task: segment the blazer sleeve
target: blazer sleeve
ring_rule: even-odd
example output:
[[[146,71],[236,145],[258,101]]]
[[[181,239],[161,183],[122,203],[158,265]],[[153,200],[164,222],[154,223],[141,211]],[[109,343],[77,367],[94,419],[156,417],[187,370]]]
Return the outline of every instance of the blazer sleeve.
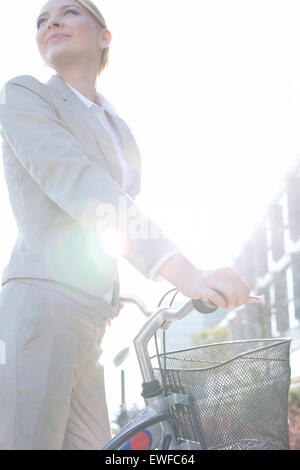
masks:
[[[167,253],[179,249],[162,232],[160,228],[144,214],[134,202],[110,176],[107,172],[87,157],[76,139],[57,115],[45,85],[30,76],[21,76],[10,80],[1,88],[0,101],[0,121],[2,138],[6,139],[19,161],[48,197],[87,231],[93,231],[101,236],[104,224],[103,213],[108,210],[114,219],[125,248],[123,255],[136,269],[151,280],[151,269],[161,257]],[[142,225],[143,230],[139,232],[136,228]]]

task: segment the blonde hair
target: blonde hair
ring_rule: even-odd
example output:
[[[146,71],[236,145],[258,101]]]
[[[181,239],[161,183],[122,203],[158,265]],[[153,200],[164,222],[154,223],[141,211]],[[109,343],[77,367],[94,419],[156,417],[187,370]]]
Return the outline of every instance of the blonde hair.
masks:
[[[91,14],[97,22],[102,28],[107,29],[107,26],[104,18],[97,6],[90,0],[76,0],[77,4],[78,3],[91,13]],[[103,70],[108,66],[109,58],[109,47],[108,47],[104,49],[103,49],[100,60],[100,62],[98,70],[97,77],[99,77]]]

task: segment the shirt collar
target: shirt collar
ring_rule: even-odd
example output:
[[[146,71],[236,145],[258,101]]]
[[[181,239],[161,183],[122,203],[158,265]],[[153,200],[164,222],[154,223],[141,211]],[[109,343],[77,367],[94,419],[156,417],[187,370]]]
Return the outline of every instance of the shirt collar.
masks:
[[[115,109],[111,104],[101,93],[97,92],[97,97],[98,105],[90,100],[77,90],[71,86],[66,82],[65,82],[68,86],[81,100],[88,108],[95,107],[100,107],[106,111],[113,115],[115,115]]]

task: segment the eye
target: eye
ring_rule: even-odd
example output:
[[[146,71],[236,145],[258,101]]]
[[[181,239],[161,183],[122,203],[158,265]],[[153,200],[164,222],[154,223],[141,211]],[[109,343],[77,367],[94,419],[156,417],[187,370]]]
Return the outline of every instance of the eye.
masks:
[[[64,14],[66,14],[70,12],[76,15],[79,15],[79,12],[77,10],[71,9],[67,9]],[[39,28],[41,24],[41,23],[45,21],[45,18],[42,18],[38,20],[37,23],[37,28]]]
[[[67,9],[65,12],[65,13],[70,12],[74,13],[74,14],[78,15],[80,13],[76,10],[72,9]]]
[[[42,22],[46,20],[43,18],[42,18],[38,20],[37,23],[37,28],[39,28]]]

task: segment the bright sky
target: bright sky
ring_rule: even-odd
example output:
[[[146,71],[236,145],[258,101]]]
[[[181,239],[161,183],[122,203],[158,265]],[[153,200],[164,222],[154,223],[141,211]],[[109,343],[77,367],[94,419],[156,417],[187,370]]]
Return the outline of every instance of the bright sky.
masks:
[[[282,176],[300,150],[300,0],[100,0],[96,4],[100,7],[112,34],[110,65],[99,82],[99,89],[115,107],[117,112],[129,125],[138,143],[143,159],[142,193],[136,201],[171,237],[194,263],[205,268],[219,267],[229,263],[249,236],[276,190]],[[30,74],[45,82],[54,72],[44,66],[35,43],[35,19],[45,2],[37,0],[4,3],[0,20],[1,60],[0,83],[16,75]],[[122,260],[120,264],[122,290],[143,296],[153,307],[168,286],[164,283],[151,283]],[[1,174],[0,189],[2,220],[2,236],[0,248],[0,269],[7,263],[15,235],[15,226],[10,212],[4,179]]]

